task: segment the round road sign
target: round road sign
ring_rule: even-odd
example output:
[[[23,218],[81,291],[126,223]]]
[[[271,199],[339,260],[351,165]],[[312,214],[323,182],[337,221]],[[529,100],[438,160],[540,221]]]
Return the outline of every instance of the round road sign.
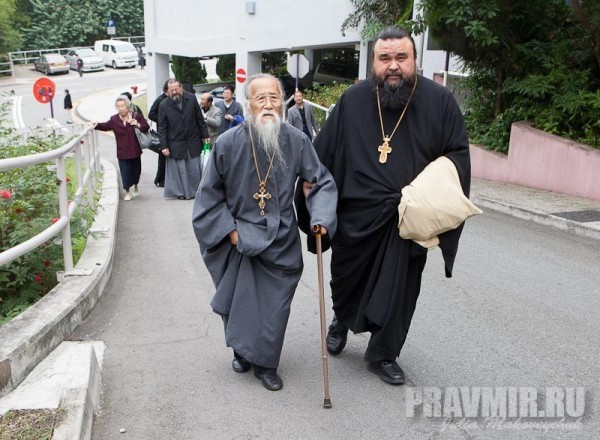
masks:
[[[243,68],[239,68],[236,72],[236,78],[238,82],[243,83],[246,81],[246,72]]]
[[[53,99],[56,89],[55,83],[51,80],[44,77],[39,79],[34,83],[33,88],[33,92],[35,99],[41,103],[49,103]]]

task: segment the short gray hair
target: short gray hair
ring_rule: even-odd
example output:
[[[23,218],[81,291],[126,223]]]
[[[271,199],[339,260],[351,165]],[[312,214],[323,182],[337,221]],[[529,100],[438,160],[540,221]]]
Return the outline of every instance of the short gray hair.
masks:
[[[124,95],[119,95],[121,96],[118,96],[115,102],[115,105],[119,103],[120,102],[125,102],[128,108],[131,108],[132,103],[131,102],[128,97]]]

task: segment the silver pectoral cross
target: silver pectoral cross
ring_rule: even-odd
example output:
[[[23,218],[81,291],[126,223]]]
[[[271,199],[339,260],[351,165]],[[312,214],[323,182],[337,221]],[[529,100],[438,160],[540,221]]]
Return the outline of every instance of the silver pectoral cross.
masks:
[[[377,148],[380,153],[379,160],[382,164],[387,162],[387,155],[391,153],[393,149],[389,146],[390,138],[386,136],[383,140],[383,144]]]
[[[260,215],[263,216],[265,215],[264,209],[266,206],[266,201],[264,200],[268,200],[272,198],[271,194],[267,192],[266,193],[265,184],[261,182],[259,191],[253,195],[253,199],[259,200],[258,205],[260,209]]]

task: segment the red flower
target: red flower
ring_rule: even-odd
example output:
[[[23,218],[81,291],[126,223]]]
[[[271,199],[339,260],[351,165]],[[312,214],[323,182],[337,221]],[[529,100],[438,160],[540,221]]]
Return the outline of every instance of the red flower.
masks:
[[[69,183],[70,182],[70,178],[67,176],[66,178],[66,182]]]
[[[41,275],[40,276],[39,274],[35,276],[35,281],[36,283],[40,283],[42,278]]]
[[[56,217],[52,219],[51,222],[53,224],[54,224],[59,221],[59,218],[56,218]]]
[[[11,193],[7,190],[1,190],[0,193],[0,197],[3,198],[7,199],[11,199]]]
[[[50,260],[45,260],[44,263],[45,266],[48,267],[52,264],[51,263]]]

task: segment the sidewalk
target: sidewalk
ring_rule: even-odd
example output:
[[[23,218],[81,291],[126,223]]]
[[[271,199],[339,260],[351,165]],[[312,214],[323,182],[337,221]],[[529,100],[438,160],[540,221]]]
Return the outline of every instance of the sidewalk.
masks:
[[[215,382],[203,384],[204,392],[230,396],[230,408],[215,408],[192,387],[181,384],[185,392],[178,399],[182,405],[196,405],[199,412],[221,412],[243,418],[247,409],[257,404],[246,395],[236,395],[236,386],[246,378],[242,377],[221,381],[220,372],[213,369],[221,362],[210,358],[224,355],[205,348],[215,345],[206,335],[221,333],[217,319],[203,320],[209,313],[208,300],[213,288],[206,269],[202,266],[189,221],[193,201],[164,201],[162,191],[151,184],[156,164],[156,155],[144,154],[140,199],[120,204],[121,211],[110,230],[118,230],[119,238],[115,259],[117,263],[107,287],[108,295],[100,298],[99,302],[116,301],[116,311],[101,311],[74,332],[70,339],[79,340],[121,338],[119,345],[107,345],[106,352],[112,351],[111,364],[128,371],[125,378],[113,370],[105,377],[113,388],[134,389],[149,387],[148,395],[170,395],[178,391],[156,388],[150,376],[160,370],[152,356],[141,352],[136,348],[144,345],[149,353],[172,353],[167,369],[174,375],[203,378],[208,371]],[[600,239],[600,202],[502,183],[474,180],[472,186],[472,200],[485,211],[494,210],[592,239]],[[92,360],[82,363],[76,375],[85,379],[86,383],[78,383],[76,388],[89,390],[73,397],[69,406],[72,417],[79,417],[80,426],[88,425],[79,438],[89,438],[93,414],[80,409],[97,408],[104,347],[100,346],[91,353]],[[82,119],[101,121],[114,113],[114,99],[121,89],[106,91],[80,100],[76,108]],[[172,432],[177,432],[177,438],[187,438],[177,431],[177,408],[161,407],[155,402],[138,402],[146,414],[146,420],[132,420],[130,429],[144,432],[144,421],[152,420],[153,411],[168,412],[173,421]],[[285,377],[290,386],[270,399],[285,407],[288,393],[308,393],[301,384],[306,384],[310,388],[319,388],[318,379]],[[132,318],[127,336],[116,334],[110,328],[110,322]],[[104,140],[103,156],[114,162],[114,142]],[[178,302],[168,302],[168,307],[157,305],[166,294],[177,294]],[[56,388],[57,397],[49,399],[57,405],[68,392]],[[204,331],[200,336],[189,337],[192,324]],[[298,304],[295,313],[314,314],[306,306]],[[208,362],[195,372],[195,360],[203,357]],[[206,432],[215,432],[216,426],[204,426],[200,418],[197,423]],[[27,382],[31,395],[40,395],[33,383]],[[333,421],[335,413],[333,409],[322,417]],[[94,324],[108,323],[107,329],[100,331]],[[315,341],[295,341],[301,348]],[[300,372],[306,359],[296,359]],[[10,397],[12,393],[0,400],[0,407]],[[97,399],[91,407],[84,399]],[[120,427],[116,426],[112,438],[117,437]],[[265,437],[269,434],[269,426],[264,426]],[[196,297],[202,295],[201,307]],[[263,391],[258,382],[252,384]],[[287,359],[289,369],[293,360]]]

